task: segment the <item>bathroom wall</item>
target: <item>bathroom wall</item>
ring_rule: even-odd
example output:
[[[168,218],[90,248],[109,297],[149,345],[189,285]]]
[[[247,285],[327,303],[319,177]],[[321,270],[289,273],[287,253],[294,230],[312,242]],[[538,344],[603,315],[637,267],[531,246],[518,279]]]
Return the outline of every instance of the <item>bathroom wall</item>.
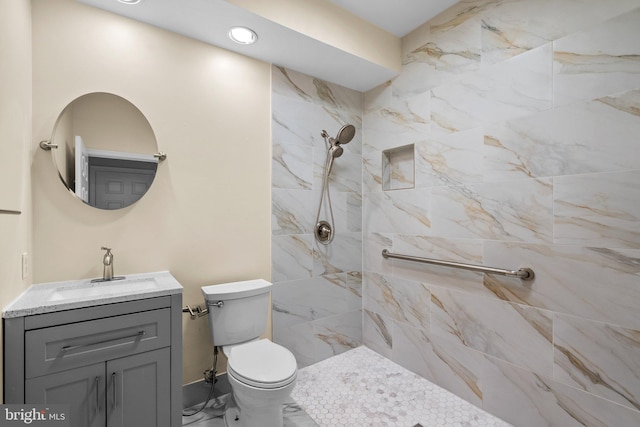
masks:
[[[361,225],[362,211],[362,94],[297,72],[273,66],[272,71],[272,225],[273,337],[276,342],[290,349],[296,356],[299,366],[305,366],[360,345],[362,341],[361,287],[362,253]],[[348,122],[356,127],[356,135],[352,141],[344,146],[344,154],[335,160],[329,182],[335,225],[335,239],[327,246],[317,243],[313,234],[322,186],[323,169],[328,149],[321,135],[323,128],[334,138],[340,128]],[[327,220],[330,214],[324,202],[320,220]]]
[[[31,209],[29,165],[31,141],[31,9],[29,0],[17,0],[9,2],[0,2],[0,87],[0,152],[3,156],[0,160],[0,210],[20,211],[20,215],[0,212],[0,294],[0,307],[4,307],[14,299],[30,284],[31,278],[30,267],[26,277],[22,277],[22,253],[31,254]],[[3,345],[0,341],[0,367],[3,363]],[[2,390],[0,387],[0,402],[3,402]],[[2,370],[0,370],[0,382],[2,382]]]
[[[403,70],[398,78],[365,94],[363,154],[363,265],[364,344],[516,426],[640,425],[640,170],[637,162],[640,157],[640,2],[592,0],[521,1],[463,0],[403,39]],[[383,248],[399,253],[506,268],[531,267],[537,276],[533,282],[381,258]],[[381,151],[414,143],[415,177],[400,178],[408,189],[382,191]]]
[[[224,282],[256,278],[270,279],[270,170],[271,166],[270,125],[270,65],[69,0],[33,0],[33,142],[32,172],[33,186],[34,283],[102,276],[102,246],[113,247],[115,274],[168,270],[184,285],[184,304],[203,304],[200,286]],[[140,109],[149,121],[157,137],[158,149],[167,153],[149,192],[136,205],[117,211],[100,211],[83,204],[66,191],[58,179],[49,153],[36,148],[38,141],[49,138],[59,114],[70,101],[83,94],[97,91],[110,92],[126,98]],[[206,317],[191,321],[186,314],[183,318],[184,382],[201,379],[203,370],[212,365],[212,346]]]

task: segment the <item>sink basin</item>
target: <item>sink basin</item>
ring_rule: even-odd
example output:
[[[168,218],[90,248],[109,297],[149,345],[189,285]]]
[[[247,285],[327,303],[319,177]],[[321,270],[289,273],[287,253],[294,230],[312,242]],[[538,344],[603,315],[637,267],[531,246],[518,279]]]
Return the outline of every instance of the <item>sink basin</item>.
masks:
[[[73,286],[56,288],[50,295],[49,300],[53,302],[58,301],[93,298],[135,292],[141,292],[155,289],[159,286],[153,278],[137,279],[128,279],[126,278],[122,280],[90,283],[90,280]]]

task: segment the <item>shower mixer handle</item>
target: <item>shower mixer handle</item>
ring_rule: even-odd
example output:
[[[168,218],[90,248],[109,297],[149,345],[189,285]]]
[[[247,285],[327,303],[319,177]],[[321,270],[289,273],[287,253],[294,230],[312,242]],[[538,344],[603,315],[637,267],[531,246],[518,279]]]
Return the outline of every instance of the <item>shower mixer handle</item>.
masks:
[[[326,244],[330,243],[333,239],[333,234],[331,225],[326,221],[321,221],[316,224],[315,231],[315,235],[317,239],[320,243]]]

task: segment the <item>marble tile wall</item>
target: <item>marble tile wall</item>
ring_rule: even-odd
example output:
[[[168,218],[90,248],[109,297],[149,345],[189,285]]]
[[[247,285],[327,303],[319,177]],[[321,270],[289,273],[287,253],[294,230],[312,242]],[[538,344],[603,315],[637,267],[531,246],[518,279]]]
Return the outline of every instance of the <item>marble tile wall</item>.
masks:
[[[293,351],[301,368],[362,344],[362,116],[363,94],[289,70],[274,66],[272,72],[272,269],[273,339]],[[332,243],[327,246],[316,243],[313,232],[322,186],[323,167],[327,151],[321,132],[325,129],[332,137],[347,122],[356,126],[356,135],[352,141],[344,146],[344,154],[335,160],[330,179],[330,187],[336,234]],[[321,219],[327,219],[329,214],[324,202]]]
[[[362,149],[363,341],[370,348],[516,426],[640,426],[640,29],[640,0],[463,0],[419,28],[422,42],[404,46],[403,70],[397,78],[365,94]],[[515,279],[381,258],[383,248],[400,253],[507,268],[532,267],[537,279],[528,285]],[[383,192],[381,152],[410,144],[415,145],[415,188]],[[310,264],[298,268],[303,275]]]

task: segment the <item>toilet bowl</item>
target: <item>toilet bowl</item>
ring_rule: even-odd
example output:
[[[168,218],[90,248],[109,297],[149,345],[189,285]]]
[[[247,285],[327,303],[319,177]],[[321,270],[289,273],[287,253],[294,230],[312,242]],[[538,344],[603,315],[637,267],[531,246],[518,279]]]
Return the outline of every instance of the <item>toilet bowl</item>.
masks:
[[[232,389],[233,400],[224,414],[226,426],[241,427],[282,427],[283,423],[282,405],[288,401],[291,392],[295,386],[297,375],[297,364],[294,355],[287,349],[266,339],[259,339],[266,330],[270,307],[270,290],[272,284],[262,279],[247,280],[201,287],[208,309],[208,317],[213,346],[220,347],[228,359],[227,376]]]
[[[227,376],[232,389],[235,405],[230,405],[225,414],[225,422],[227,426],[248,427],[283,427],[283,415],[282,406],[287,401],[295,385],[297,376],[297,366],[295,358],[289,350],[266,339],[262,339],[244,344],[228,346],[223,346],[222,350],[228,356]]]

